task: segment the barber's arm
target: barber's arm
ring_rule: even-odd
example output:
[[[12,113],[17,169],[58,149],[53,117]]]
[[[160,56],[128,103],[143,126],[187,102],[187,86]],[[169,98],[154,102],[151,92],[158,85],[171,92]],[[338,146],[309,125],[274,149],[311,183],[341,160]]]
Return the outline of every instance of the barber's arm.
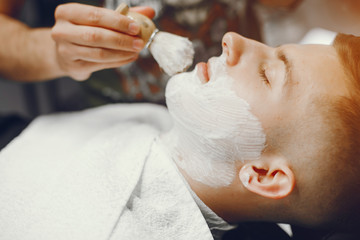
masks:
[[[56,67],[56,61],[54,49],[55,48],[55,44],[51,37],[50,29],[31,29],[11,16],[16,16],[18,10],[21,9],[23,1],[19,0],[4,0],[0,2],[0,49],[0,76],[10,79],[19,80],[39,80],[59,76],[60,69]]]
[[[86,80],[93,71],[109,68],[119,67],[136,59],[144,44],[142,40],[136,36],[140,28],[132,26],[132,20],[108,9],[86,5],[72,3],[58,6],[55,12],[55,24],[53,28],[30,28],[12,17],[13,12],[20,7],[23,1],[19,0],[2,0],[0,4],[0,76],[10,79],[25,81],[38,81],[51,79],[63,76],[69,76],[77,80]],[[145,7],[131,9],[151,17],[155,16],[153,9]]]

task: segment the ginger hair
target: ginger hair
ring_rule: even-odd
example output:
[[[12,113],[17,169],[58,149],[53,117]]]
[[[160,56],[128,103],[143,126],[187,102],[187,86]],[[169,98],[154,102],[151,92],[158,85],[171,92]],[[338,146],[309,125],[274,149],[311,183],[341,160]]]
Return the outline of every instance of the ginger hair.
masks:
[[[335,107],[336,112],[337,112],[347,139],[347,148],[346,157],[350,163],[354,164],[354,166],[360,166],[360,93],[360,37],[344,34],[338,34],[333,43],[333,45],[336,50],[346,75],[348,79],[345,79],[350,95],[339,100]]]
[[[289,126],[283,125],[280,129],[276,129],[267,135],[268,147],[279,149],[290,161],[297,179],[297,184],[295,197],[301,195],[299,201],[294,204],[296,211],[301,214],[306,213],[313,209],[314,225],[329,226],[342,229],[353,229],[360,226],[360,209],[357,205],[360,201],[360,73],[360,37],[342,34],[338,34],[333,44],[338,56],[339,61],[345,74],[344,79],[339,79],[345,82],[348,91],[345,95],[331,96],[315,96],[312,103],[307,110],[307,116],[290,122]],[[290,154],[296,149],[300,149],[303,153],[300,158]],[[317,186],[310,190],[305,186],[310,177],[311,184]],[[313,205],[309,203],[309,199],[316,199]],[[309,221],[308,213],[305,220]],[[315,124],[318,128],[311,128]]]
[[[344,215],[338,219],[340,224],[350,228],[355,228],[359,226],[359,219],[360,211],[357,206],[360,201],[360,114],[360,37],[344,34],[338,34],[333,42],[333,46],[337,53],[347,78],[344,80],[350,93],[349,96],[341,97],[332,103],[335,105],[332,114],[327,117],[335,117],[335,124],[339,126],[337,132],[339,139],[338,143],[340,148],[340,154],[336,154],[334,161],[345,168],[344,174],[348,174],[350,181],[347,181],[342,192],[345,196],[339,198],[339,202],[340,208]]]

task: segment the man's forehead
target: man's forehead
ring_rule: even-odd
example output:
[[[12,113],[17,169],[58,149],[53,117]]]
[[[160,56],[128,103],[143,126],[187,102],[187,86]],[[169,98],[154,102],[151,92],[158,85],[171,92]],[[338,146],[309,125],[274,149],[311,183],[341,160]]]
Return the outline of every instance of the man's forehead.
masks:
[[[293,84],[292,87],[299,88],[298,90],[303,89],[303,92],[298,93],[305,96],[309,94],[344,95],[347,93],[346,82],[346,75],[342,66],[338,55],[334,47],[330,45],[286,45],[281,47],[282,53],[285,53],[288,61],[291,62],[292,80]]]
[[[276,52],[280,58],[286,58],[283,63],[287,63],[289,69],[287,74],[289,79],[283,88],[283,95],[275,108],[269,108],[267,104],[256,109],[256,113],[260,115],[265,128],[276,126],[292,122],[297,119],[303,119],[311,115],[316,114],[318,105],[314,106],[314,99],[326,99],[341,95],[345,95],[347,91],[346,85],[343,80],[345,76],[335,49],[331,46],[321,45],[285,45],[278,48]]]

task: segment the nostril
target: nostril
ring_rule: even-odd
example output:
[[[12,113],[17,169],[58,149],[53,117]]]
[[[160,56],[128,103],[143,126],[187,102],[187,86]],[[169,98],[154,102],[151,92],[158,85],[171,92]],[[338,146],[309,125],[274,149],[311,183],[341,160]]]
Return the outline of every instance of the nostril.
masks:
[[[223,45],[223,53],[227,56],[229,56],[229,50],[228,46],[226,42],[223,42],[222,47]]]
[[[239,60],[241,53],[243,45],[242,37],[239,35],[235,33],[230,32],[225,34],[222,41],[223,53],[225,55],[227,64],[231,66],[236,65]]]

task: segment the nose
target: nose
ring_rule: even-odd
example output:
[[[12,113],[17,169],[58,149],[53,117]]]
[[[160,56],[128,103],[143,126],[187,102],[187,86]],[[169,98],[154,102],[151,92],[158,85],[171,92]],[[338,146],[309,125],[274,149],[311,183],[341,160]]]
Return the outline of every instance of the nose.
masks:
[[[238,62],[245,47],[246,41],[246,39],[238,34],[231,32],[227,32],[223,37],[222,42],[223,54],[225,54],[226,60],[227,65],[232,66],[236,65]]]

